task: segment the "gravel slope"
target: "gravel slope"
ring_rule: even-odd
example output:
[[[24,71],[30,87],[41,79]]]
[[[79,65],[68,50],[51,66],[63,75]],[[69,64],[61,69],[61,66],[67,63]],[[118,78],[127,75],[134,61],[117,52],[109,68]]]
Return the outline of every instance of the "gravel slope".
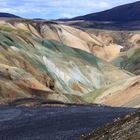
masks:
[[[140,110],[137,111],[120,118],[116,120],[112,123],[107,125],[106,126],[95,130],[91,133],[90,133],[86,136],[82,136],[82,137],[78,139],[81,140],[140,140]]]

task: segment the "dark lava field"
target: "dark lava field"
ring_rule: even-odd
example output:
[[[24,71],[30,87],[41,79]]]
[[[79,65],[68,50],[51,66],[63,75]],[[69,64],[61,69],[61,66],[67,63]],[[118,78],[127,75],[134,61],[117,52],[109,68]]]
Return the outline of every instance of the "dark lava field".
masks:
[[[84,106],[80,105],[80,106],[55,107],[40,107],[36,108],[18,107],[0,107],[0,140],[74,140],[79,138],[82,134],[86,134],[97,128],[102,126],[106,124],[107,123],[112,122],[114,119],[133,111],[134,111],[134,109],[126,108],[114,108],[95,105]]]

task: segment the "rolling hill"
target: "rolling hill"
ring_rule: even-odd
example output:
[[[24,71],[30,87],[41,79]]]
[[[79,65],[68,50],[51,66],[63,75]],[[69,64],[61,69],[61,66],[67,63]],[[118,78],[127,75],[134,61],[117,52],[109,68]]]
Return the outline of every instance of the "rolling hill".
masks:
[[[94,13],[86,15],[73,18],[71,19],[74,20],[78,20],[93,21],[113,21],[117,22],[115,21],[121,22],[132,21],[136,21],[140,20],[140,1],[137,2],[128,4],[116,7],[102,12]]]
[[[0,12],[0,17],[3,18],[20,18],[20,17],[13,14],[8,13],[4,13]]]
[[[14,101],[18,99],[37,98],[41,98],[47,100],[60,101],[66,103],[103,103],[112,106],[122,106],[139,107],[139,82],[140,78],[122,69],[122,70],[114,66],[110,63],[94,55],[93,55],[97,50],[93,50],[93,54],[87,51],[90,50],[88,45],[85,45],[89,42],[95,44],[96,48],[103,49],[100,42],[97,37],[93,36],[82,31],[65,25],[59,24],[52,22],[29,20],[19,19],[21,20],[6,19],[1,23],[0,28],[0,100],[1,104],[3,104]],[[133,95],[128,96],[127,100],[123,103],[118,100],[116,104],[109,102],[112,97],[110,94],[110,90],[114,96],[113,100],[115,101],[117,95],[121,96],[120,89],[123,94],[127,89],[132,90]],[[94,100],[93,95],[97,96],[101,95],[99,100]],[[134,97],[138,97],[135,104]],[[132,104],[128,104],[128,102],[132,102]],[[96,94],[99,92],[99,95]]]
[[[82,16],[75,17],[70,19],[59,19],[58,21],[63,23],[69,25],[82,29],[92,28],[97,29],[112,30],[135,31],[140,30],[140,1],[132,3],[131,3],[119,6],[108,10],[96,13],[93,13]]]

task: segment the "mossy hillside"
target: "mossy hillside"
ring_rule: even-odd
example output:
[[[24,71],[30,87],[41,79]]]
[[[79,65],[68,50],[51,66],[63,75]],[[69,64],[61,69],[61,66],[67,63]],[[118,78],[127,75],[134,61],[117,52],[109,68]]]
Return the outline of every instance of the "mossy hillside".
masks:
[[[31,35],[31,33],[22,29],[18,29],[9,25],[5,24],[6,25],[0,25],[0,32],[6,32],[10,33],[10,32],[21,35]]]
[[[140,63],[140,48],[138,49],[136,49],[133,55],[129,57],[127,57],[129,58],[122,63],[122,65],[125,67],[123,68],[128,67],[129,64],[134,64],[135,65],[139,63]]]
[[[62,83],[58,86],[62,85],[61,90],[65,88],[70,90],[67,92],[71,92],[71,88],[70,81],[72,80],[76,81],[81,88],[88,93],[88,92],[100,87],[100,86],[105,84],[105,79],[104,74],[108,72],[108,70],[112,71],[112,70],[118,73],[119,73],[119,70],[114,67],[108,63],[90,54],[80,50],[71,48],[55,41],[41,39],[35,36],[24,36],[20,36],[19,40],[18,37],[13,31],[13,35],[11,38],[11,32],[5,36],[5,33],[2,33],[1,39],[1,45],[4,46],[4,45],[10,49],[14,49],[10,47],[13,46],[17,48],[16,53],[20,55],[22,57],[36,69],[37,69],[41,72],[47,72],[51,77],[57,81],[56,83]],[[57,74],[57,76],[55,70],[52,69],[51,66],[46,67],[45,63],[43,59],[44,55],[49,61],[51,61],[52,65],[56,67],[60,72],[60,73],[64,73],[69,74],[70,79],[72,79],[68,82],[63,79],[62,79],[61,75]],[[91,77],[90,73],[93,73],[94,77]],[[79,76],[74,76],[77,75],[75,72],[77,71]],[[120,72],[120,73],[124,74],[121,71]],[[73,67],[73,72],[72,70]],[[113,79],[108,79],[111,80]],[[67,88],[66,87],[67,84]]]
[[[104,96],[104,95],[107,91],[108,93],[108,95],[112,93],[114,90],[115,92],[117,88],[114,87],[120,87],[126,83],[127,81],[127,79],[123,79],[125,80],[118,81],[114,83],[113,83],[110,85],[105,86],[101,88],[89,93],[89,94],[83,96],[83,98],[86,102],[91,103],[92,103],[96,102],[97,98],[100,98],[100,96]],[[108,92],[109,90],[111,92]]]
[[[124,69],[133,73],[136,74],[139,74],[139,72],[137,73],[138,72],[135,73],[135,71],[139,70],[140,66],[139,68],[140,62],[140,48],[136,49],[131,55],[127,55],[127,54],[123,56],[117,58],[112,61],[112,64],[121,68],[122,69]]]

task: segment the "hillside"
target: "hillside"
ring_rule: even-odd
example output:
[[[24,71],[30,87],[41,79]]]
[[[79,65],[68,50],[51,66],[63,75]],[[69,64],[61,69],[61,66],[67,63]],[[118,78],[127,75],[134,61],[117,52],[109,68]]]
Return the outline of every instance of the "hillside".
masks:
[[[110,140],[114,139],[125,140],[139,140],[140,138],[140,110],[139,110],[134,113],[132,113],[118,119],[114,120],[114,122],[105,126],[105,127],[100,128],[94,131],[88,135],[84,137],[84,136],[79,139],[82,140],[105,140],[110,139]]]
[[[4,13],[0,12],[0,17],[3,18],[20,18],[20,17],[13,14],[8,13]]]
[[[120,22],[132,21],[136,21],[140,20],[140,1],[137,2],[128,4],[116,7],[102,12],[94,13],[83,16],[73,18],[72,20],[78,20],[93,21],[115,21],[119,22],[122,21]]]
[[[121,46],[122,47],[120,51],[119,56],[111,60],[112,64],[122,69],[124,69],[128,71],[137,75],[139,75],[140,73],[140,32],[138,31],[113,31],[105,30],[89,29],[85,29],[86,31],[87,32],[94,35],[98,38],[103,42],[107,44],[109,44],[111,41],[113,44],[117,44]]]
[[[82,16],[80,16],[70,19],[61,19],[57,21],[62,23],[76,27],[81,29],[85,29],[92,28],[97,29],[112,30],[135,31],[140,30],[140,1],[132,3],[131,3],[119,6],[108,10],[96,13],[93,13]]]
[[[31,98],[41,98],[47,100],[59,101],[66,103],[83,103],[87,102],[92,103],[100,103],[100,100],[95,101],[87,100],[86,95],[92,99],[91,93],[93,93],[103,88],[109,86],[111,89],[115,84],[115,92],[120,91],[120,87],[124,92],[127,88],[133,91],[133,95],[128,96],[128,100],[125,102],[126,106],[135,107],[139,106],[139,103],[129,104],[127,106],[127,102],[134,102],[133,97],[134,96],[138,97],[139,101],[139,95],[137,92],[139,92],[139,78],[128,72],[120,69],[88,52],[87,51],[88,47],[84,46],[85,48],[81,49],[82,43],[87,43],[88,41],[96,43],[97,48],[101,48],[100,43],[96,37],[92,38],[91,35],[84,32],[80,30],[64,25],[51,22],[24,20],[5,20],[0,26],[0,93],[0,99],[1,105],[18,99]],[[110,106],[122,106],[123,104],[118,101],[118,105],[108,102],[111,96],[108,96],[104,102],[106,104],[110,104]],[[79,39],[86,37],[83,42]],[[100,94],[104,96],[104,90]],[[136,85],[132,89],[131,85]],[[71,47],[66,45],[71,44]],[[125,88],[123,88],[125,84]]]

